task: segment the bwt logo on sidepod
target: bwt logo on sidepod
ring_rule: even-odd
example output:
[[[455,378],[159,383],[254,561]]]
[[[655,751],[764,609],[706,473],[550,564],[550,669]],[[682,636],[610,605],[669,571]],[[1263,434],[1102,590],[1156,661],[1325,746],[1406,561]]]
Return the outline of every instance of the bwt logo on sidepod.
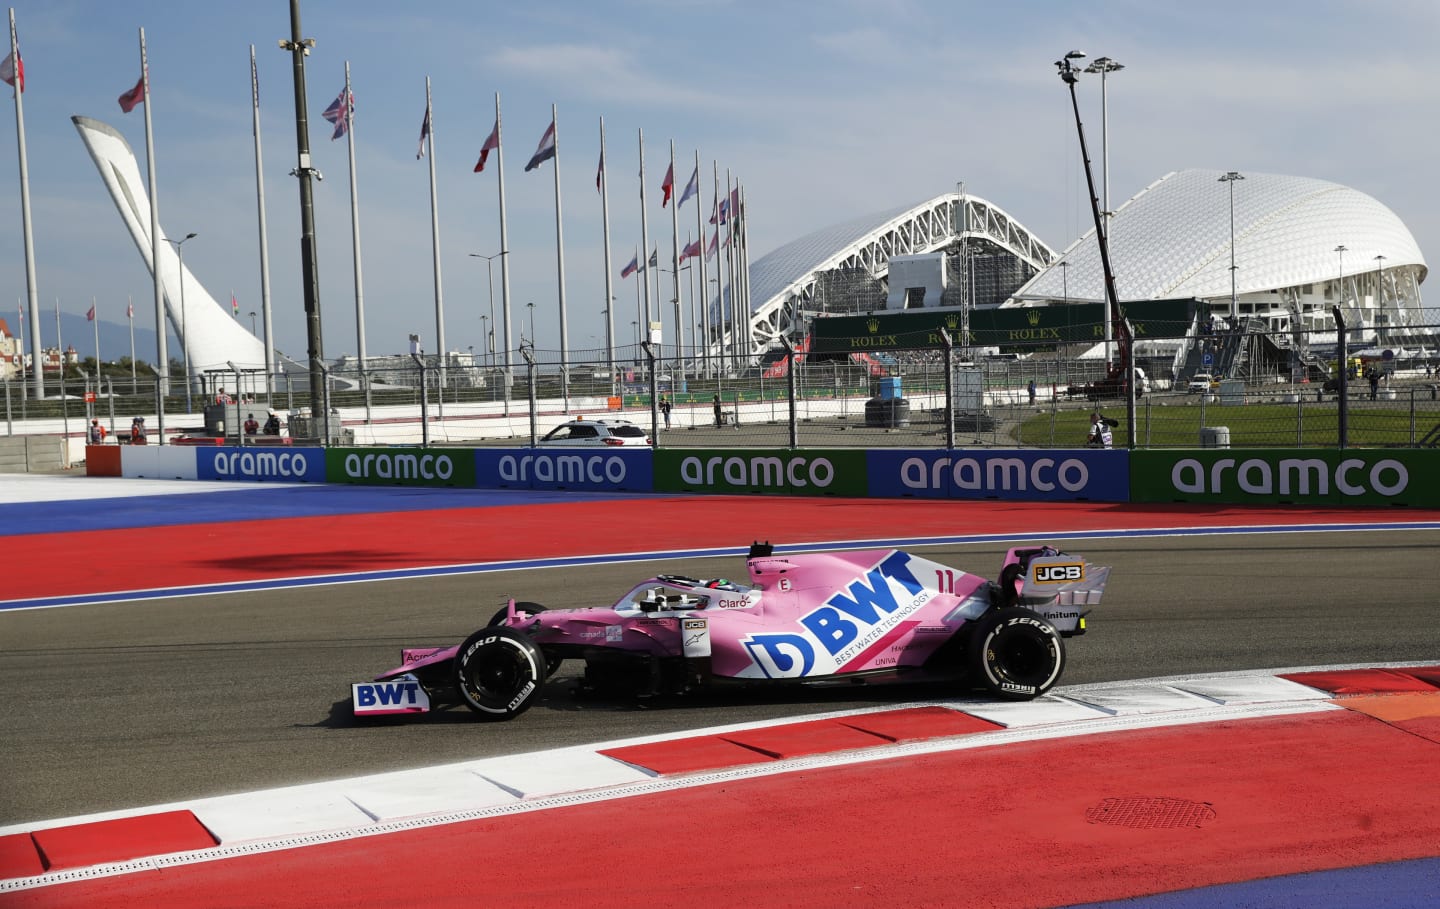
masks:
[[[615,455],[569,455],[527,454],[522,456],[505,455],[498,461],[498,471],[501,478],[508,482],[529,482],[532,478],[537,481],[558,484],[601,483],[620,484],[627,478],[627,467],[623,458]]]
[[[286,451],[279,452],[246,450],[233,452],[217,451],[214,456],[213,467],[216,476],[222,478],[238,477],[251,478],[304,478],[312,467],[304,452]]]
[[[910,565],[912,556],[896,550],[843,590],[834,594],[822,605],[799,619],[805,632],[752,634],[742,641],[759,671],[767,678],[789,678],[834,672],[872,645],[935,595],[917,580]]]

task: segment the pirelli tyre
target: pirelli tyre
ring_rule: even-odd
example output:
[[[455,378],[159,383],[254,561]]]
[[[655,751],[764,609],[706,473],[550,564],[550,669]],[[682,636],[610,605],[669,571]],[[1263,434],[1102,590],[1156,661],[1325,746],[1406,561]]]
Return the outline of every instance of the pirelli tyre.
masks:
[[[539,603],[524,601],[516,601],[515,608],[518,616],[533,616],[546,611],[546,607]],[[560,667],[563,661],[563,657],[559,656],[551,649],[542,648],[546,663],[546,678],[553,676]],[[494,627],[504,625],[508,615],[508,605],[497,611],[486,627]]]
[[[993,609],[980,619],[970,640],[969,659],[970,676],[994,696],[1007,700],[1030,700],[1048,691],[1060,679],[1065,663],[1065,652],[1062,638],[1057,630],[1036,613],[1022,608]]]
[[[524,635],[507,627],[490,627],[473,633],[461,646],[454,661],[456,685],[463,702],[482,719],[492,721],[511,719],[527,710],[536,698],[546,676],[545,658],[538,648]]]

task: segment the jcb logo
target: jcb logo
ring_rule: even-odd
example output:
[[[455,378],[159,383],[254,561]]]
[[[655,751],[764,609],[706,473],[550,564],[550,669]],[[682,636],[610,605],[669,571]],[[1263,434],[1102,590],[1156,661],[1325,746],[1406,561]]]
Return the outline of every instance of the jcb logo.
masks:
[[[1063,583],[1083,580],[1084,576],[1083,564],[1049,564],[1037,566],[1035,570],[1035,582],[1040,583]]]

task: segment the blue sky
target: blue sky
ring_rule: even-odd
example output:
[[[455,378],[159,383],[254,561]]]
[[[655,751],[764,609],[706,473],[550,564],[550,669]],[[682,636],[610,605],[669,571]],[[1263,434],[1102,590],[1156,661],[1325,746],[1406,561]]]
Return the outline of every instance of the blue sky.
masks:
[[[698,148],[706,171],[713,159],[745,181],[753,258],[814,229],[951,191],[960,180],[1058,249],[1090,226],[1068,97],[1052,63],[1072,47],[1126,64],[1108,83],[1111,202],[1115,206],[1167,172],[1192,166],[1291,174],[1343,182],[1379,199],[1405,220],[1428,257],[1440,250],[1440,190],[1433,165],[1440,5],[1429,2],[1050,2],[706,0],[500,3],[304,0],[303,31],[318,43],[307,64],[312,149],[325,180],[316,186],[321,298],[327,358],[357,350],[346,142],[332,140],[319,114],[339,92],[348,59],[354,88],[368,352],[401,352],[411,332],[433,349],[435,333],[428,166],[415,158],[427,74],[432,79],[447,346],[484,351],[481,316],[490,312],[484,256],[499,251],[494,167],[472,174],[477,152],[493,124],[493,93],[502,93],[515,333],[533,301],[540,348],[558,347],[553,176],[549,165],[527,175],[522,169],[558,104],[570,348],[603,348],[604,281],[599,197],[594,188],[600,115],[607,121],[613,271],[617,273],[639,241],[636,130],[646,131],[650,239],[668,249],[671,219],[658,203],[671,138],[683,184]],[[219,300],[236,294],[244,323],[261,302],[248,60],[251,43],[258,54],[276,346],[294,357],[304,353],[293,98],[290,59],[275,43],[289,34],[288,3],[32,1],[14,6],[27,75],[25,111],[41,312],[83,314],[95,297],[102,319],[122,323],[127,294],[137,299],[137,327],[151,327],[151,282],[69,118],[91,116],[121,129],[144,160],[143,113],[122,114],[115,99],[139,76],[138,28],[147,32],[162,224],[170,235],[200,234],[185,246],[185,263]],[[7,104],[0,125],[0,266],[10,319],[25,290],[12,107]],[[1079,85],[1092,155],[1100,156],[1100,87],[1096,76]],[[632,338],[636,279],[616,280],[617,339]],[[681,242],[695,212],[682,208]]]

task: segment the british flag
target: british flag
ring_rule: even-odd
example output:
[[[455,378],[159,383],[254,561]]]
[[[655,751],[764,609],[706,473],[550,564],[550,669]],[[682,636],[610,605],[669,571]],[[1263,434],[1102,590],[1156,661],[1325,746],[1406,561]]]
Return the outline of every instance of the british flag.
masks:
[[[342,91],[321,116],[335,126],[331,141],[341,138],[347,133],[353,113],[354,105],[353,93],[347,89]]]

